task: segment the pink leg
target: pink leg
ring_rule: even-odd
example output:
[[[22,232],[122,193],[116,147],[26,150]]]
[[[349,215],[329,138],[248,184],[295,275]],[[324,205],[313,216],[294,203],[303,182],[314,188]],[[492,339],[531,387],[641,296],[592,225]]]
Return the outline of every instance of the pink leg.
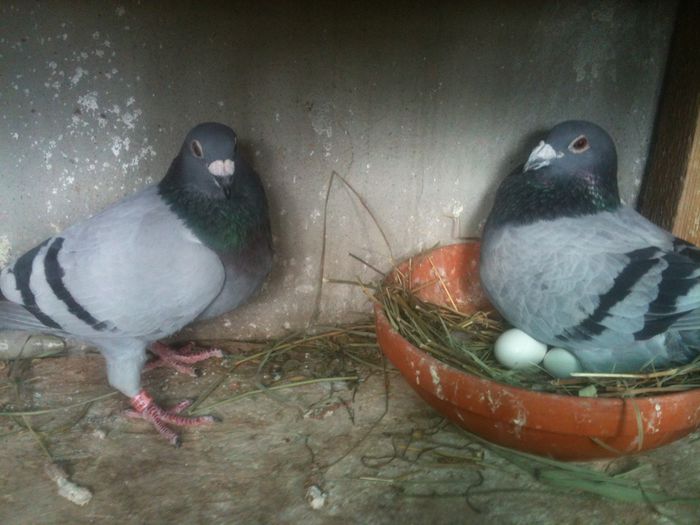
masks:
[[[167,424],[179,426],[199,426],[208,425],[217,421],[216,417],[210,416],[201,416],[191,417],[179,415],[184,409],[191,405],[192,401],[184,401],[179,403],[174,407],[168,410],[164,410],[155,403],[153,399],[145,390],[141,390],[139,393],[130,399],[131,404],[134,409],[133,411],[128,411],[127,415],[131,417],[140,417],[150,422],[162,436],[166,438],[172,445],[179,447],[181,443],[179,435],[169,428]]]
[[[174,349],[169,346],[159,342],[155,342],[150,346],[149,350],[156,355],[155,359],[147,363],[144,369],[149,370],[160,367],[166,366],[174,369],[181,373],[193,376],[197,375],[195,369],[190,365],[207,359],[213,357],[223,357],[222,351],[216,348],[195,352],[191,351],[194,345],[190,343],[177,350]]]

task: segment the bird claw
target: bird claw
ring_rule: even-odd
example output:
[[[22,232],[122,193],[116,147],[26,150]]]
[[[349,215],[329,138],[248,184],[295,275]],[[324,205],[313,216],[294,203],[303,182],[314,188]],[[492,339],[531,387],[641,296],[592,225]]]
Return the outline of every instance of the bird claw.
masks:
[[[211,424],[221,420],[213,416],[184,416],[179,414],[192,404],[192,400],[186,400],[179,403],[170,409],[166,410],[158,406],[150,395],[145,390],[141,390],[138,394],[130,399],[133,409],[126,412],[126,416],[145,419],[150,422],[161,435],[173,445],[177,447],[181,446],[181,440],[179,435],[167,426],[168,424],[187,427],[202,426]]]
[[[181,373],[197,378],[200,374],[197,368],[189,365],[214,357],[223,358],[223,352],[219,349],[213,348],[196,352],[192,351],[194,344],[190,343],[177,350],[157,341],[151,345],[149,349],[157,357],[145,365],[144,369],[149,370],[160,367],[167,367],[172,368]]]

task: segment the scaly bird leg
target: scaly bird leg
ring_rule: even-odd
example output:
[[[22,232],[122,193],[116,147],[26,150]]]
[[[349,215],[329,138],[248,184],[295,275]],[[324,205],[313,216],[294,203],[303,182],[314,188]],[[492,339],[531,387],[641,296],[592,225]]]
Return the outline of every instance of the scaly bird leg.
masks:
[[[180,436],[166,425],[168,424],[187,427],[209,425],[219,420],[213,416],[183,416],[179,414],[193,403],[190,401],[184,401],[167,410],[163,409],[156,404],[153,399],[145,390],[141,390],[138,394],[129,399],[134,411],[127,411],[128,416],[142,418],[150,422],[162,436],[168,440],[174,446],[179,447],[181,443]]]
[[[165,344],[158,342],[154,342],[148,349],[157,357],[146,364],[143,370],[149,370],[164,366],[173,368],[179,372],[185,374],[195,377],[198,375],[192,364],[214,357],[223,357],[222,351],[215,348],[196,352],[192,351],[194,344],[190,343],[177,350]]]

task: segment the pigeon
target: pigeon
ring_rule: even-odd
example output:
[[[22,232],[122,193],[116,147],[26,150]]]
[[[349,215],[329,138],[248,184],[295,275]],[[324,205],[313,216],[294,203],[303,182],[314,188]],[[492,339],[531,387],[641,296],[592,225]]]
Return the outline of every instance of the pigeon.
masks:
[[[240,155],[236,133],[224,124],[209,122],[191,128],[164,178],[32,248],[0,272],[0,328],[54,334],[84,341],[95,346],[105,358],[109,384],[128,397],[134,412],[150,422],[173,445],[180,445],[180,436],[167,425],[196,426],[214,422],[213,416],[187,417],[181,414],[188,402],[181,403],[171,410],[162,409],[141,386],[141,373],[147,358],[147,348],[160,357],[155,366],[166,364],[191,374],[190,364],[222,353],[217,349],[179,354],[158,341],[174,333],[193,321],[213,318],[244,303],[261,287],[271,269],[273,253],[267,199],[259,177]]]
[[[556,125],[531,153],[526,163],[505,178],[498,188],[493,207],[484,226],[480,259],[480,277],[483,288],[493,305],[508,322],[541,342],[568,350],[578,358],[584,370],[595,372],[634,372],[665,369],[691,362],[700,353],[700,249],[653,224],[634,210],[620,203],[617,181],[617,154],[613,141],[606,131],[597,125],[586,121],[567,121]]]

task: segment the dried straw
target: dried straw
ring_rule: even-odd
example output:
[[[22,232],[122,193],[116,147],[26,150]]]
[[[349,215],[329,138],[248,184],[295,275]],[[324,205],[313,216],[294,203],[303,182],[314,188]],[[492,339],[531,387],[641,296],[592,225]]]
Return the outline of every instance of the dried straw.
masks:
[[[510,371],[498,363],[493,354],[493,346],[497,337],[508,327],[494,313],[481,311],[471,314],[464,314],[457,310],[454,300],[448,295],[450,306],[438,305],[424,301],[417,296],[417,289],[409,290],[406,284],[407,280],[400,275],[394,282],[386,283],[379,287],[375,296],[380,303],[392,328],[415,346],[449,365],[479,377],[532,390],[571,395],[603,397],[642,397],[689,390],[700,387],[700,357],[688,364],[668,370],[629,374],[601,373],[576,373],[565,379],[553,378],[544,368],[536,367]]]

